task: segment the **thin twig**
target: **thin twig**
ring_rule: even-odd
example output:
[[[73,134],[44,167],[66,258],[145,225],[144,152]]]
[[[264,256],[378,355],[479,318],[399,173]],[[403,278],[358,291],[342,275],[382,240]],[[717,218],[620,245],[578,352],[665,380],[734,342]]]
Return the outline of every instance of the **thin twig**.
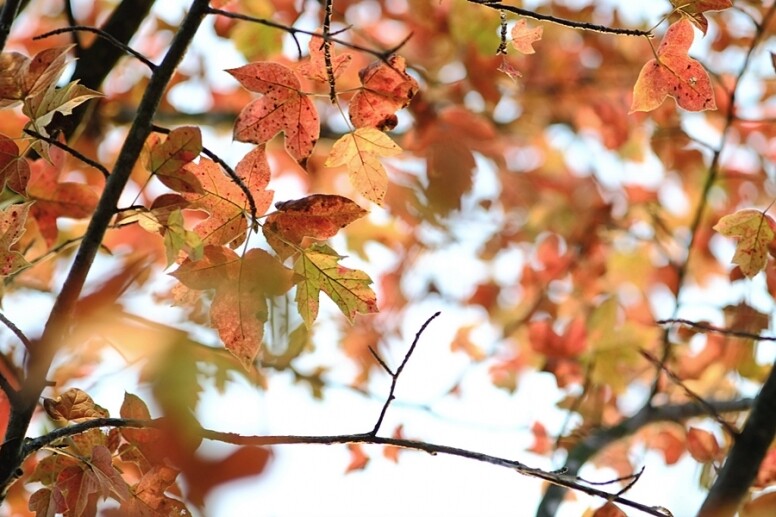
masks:
[[[710,324],[679,318],[670,318],[656,321],[660,325],[684,325],[706,331],[720,334],[728,336],[750,339],[756,341],[765,341],[776,342],[776,336],[765,336],[754,333],[733,329],[721,328]]]
[[[222,432],[201,428],[194,433],[205,439],[241,446],[261,446],[305,444],[365,444],[386,445],[425,452],[433,455],[442,454],[469,459],[511,469],[523,475],[544,480],[550,483],[581,492],[639,510],[649,515],[665,517],[666,513],[659,507],[645,505],[622,497],[617,493],[610,493],[586,484],[576,478],[532,467],[518,461],[454,447],[420,441],[386,437],[378,437],[371,433],[323,436],[280,435],[260,436]],[[82,433],[90,429],[105,427],[160,428],[164,426],[162,420],[141,420],[114,418],[100,418],[58,429],[34,439],[26,439],[23,450],[25,457],[60,439]],[[634,474],[633,477],[641,476],[640,472]]]
[[[247,199],[251,216],[253,230],[257,232],[257,223],[258,219],[257,208],[254,198],[249,188],[235,171],[219,156],[203,145],[201,152],[222,167],[227,175],[240,189]],[[153,124],[152,129],[153,131],[164,134],[169,134],[172,130]]]
[[[507,11],[524,17],[547,22],[575,29],[620,35],[635,36],[645,36],[651,38],[653,35],[651,31],[647,31],[636,29],[615,28],[586,22],[581,22],[560,18],[550,15],[546,15],[514,6],[488,0],[468,0],[469,2],[499,10]]]
[[[28,128],[23,131],[36,139],[42,140],[53,146],[57,147],[70,154],[79,160],[101,172],[103,176],[107,178],[110,174],[108,169],[98,162],[87,157],[66,144],[62,143],[55,139],[44,135],[31,129]]]
[[[427,319],[417,332],[413,341],[410,347],[396,371],[392,373],[391,371],[383,361],[378,359],[380,363],[389,374],[392,380],[390,389],[377,421],[373,429],[369,434],[373,436],[376,436],[387,412],[388,408],[395,397],[394,395],[398,379],[414,350],[418,342],[420,337],[430,323],[442,313],[437,312]],[[376,353],[370,348],[371,353],[376,356]]]
[[[331,52],[331,23],[333,0],[324,0],[324,17],[322,27],[323,43],[324,59],[329,87],[329,97],[332,104],[337,104],[336,93],[336,86],[332,61]]]
[[[29,350],[32,348],[32,344],[30,340],[24,333],[21,329],[20,329],[9,319],[0,311],[0,321],[14,333],[27,350]]]
[[[118,48],[131,55],[143,63],[152,71],[156,70],[157,65],[144,56],[144,55],[125,44],[110,34],[98,28],[89,26],[71,26],[57,29],[35,36],[32,40],[37,40],[64,33],[81,31],[86,32],[91,32],[108,41]]]

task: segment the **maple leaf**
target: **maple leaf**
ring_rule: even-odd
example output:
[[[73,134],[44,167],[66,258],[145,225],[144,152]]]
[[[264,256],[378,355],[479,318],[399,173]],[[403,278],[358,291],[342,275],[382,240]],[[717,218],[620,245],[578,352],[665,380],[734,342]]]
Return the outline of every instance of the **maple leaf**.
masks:
[[[48,488],[44,487],[36,491],[30,496],[28,504],[28,509],[35,512],[36,517],[48,517],[67,511],[67,506],[64,497],[60,489],[56,487],[52,488]]]
[[[741,271],[746,277],[751,278],[764,269],[767,262],[768,246],[772,244],[776,235],[776,223],[773,218],[758,210],[752,209],[744,209],[721,218],[713,228],[722,235],[737,239],[736,249],[732,262],[740,267]]]
[[[339,265],[339,260],[343,258],[327,245],[315,244],[303,251],[293,267],[300,279],[297,286],[296,302],[300,313],[307,327],[311,328],[318,314],[320,290],[326,293],[336,304],[352,324],[357,312],[364,314],[378,312],[375,293],[369,286],[372,282],[368,275],[362,271],[349,269]]]
[[[346,474],[365,469],[370,459],[364,452],[360,444],[348,444],[348,449],[351,454],[351,460],[345,471]]]
[[[45,136],[49,136],[47,126],[52,122],[54,115],[58,113],[65,116],[72,114],[73,109],[92,98],[101,97],[101,93],[91,90],[75,81],[69,83],[61,88],[50,88],[34,95],[26,97],[23,104],[22,112],[30,118],[30,124],[34,130]]]
[[[323,45],[325,40],[320,36],[313,36],[308,45],[310,60],[301,64],[298,68],[299,73],[313,80],[326,83],[330,80],[326,69],[325,58]],[[337,78],[346,70],[352,59],[352,55],[348,53],[341,55],[335,57],[333,49],[330,47],[332,70],[333,78]]]
[[[360,71],[359,76],[363,85],[362,89],[353,96],[349,103],[349,112],[350,120],[356,128],[373,127],[382,130],[389,130],[394,128],[398,122],[395,112],[407,106],[417,92],[419,87],[416,81],[405,72],[406,66],[404,58],[393,54],[387,62],[375,61]]]
[[[25,158],[20,155],[19,149],[15,142],[5,135],[0,134],[0,190],[6,186],[20,194],[24,193],[30,177],[30,169],[29,164]]]
[[[195,289],[216,289],[210,311],[211,323],[217,330],[224,345],[241,363],[247,369],[251,368],[261,348],[265,323],[268,317],[266,298],[281,295],[290,290],[292,283],[292,272],[264,250],[251,249],[241,259],[235,252],[223,247],[207,246],[203,259],[196,261],[188,259],[172,274],[185,285]]]
[[[164,142],[154,144],[150,150],[147,163],[147,168],[160,179],[163,184],[178,192],[201,193],[202,187],[197,178],[192,172],[182,167],[193,160],[202,152],[202,143],[200,128],[187,126],[177,128],[171,131]]]
[[[31,59],[21,54],[14,52],[0,54],[0,108],[8,107],[22,101],[29,96],[34,96],[53,88],[67,65],[67,52],[75,46],[73,45],[45,49],[38,53]]]
[[[642,68],[634,88],[633,99],[630,112],[655,110],[667,96],[673,97],[679,106],[690,111],[701,111],[717,108],[709,76],[702,64],[686,55],[694,39],[694,31],[691,23],[686,19],[682,19],[669,27],[657,51],[657,56],[646,63]]]
[[[521,18],[516,22],[511,31],[512,41],[513,46],[520,52],[524,54],[534,54],[535,50],[532,46],[534,42],[541,40],[543,33],[543,28],[541,27],[532,28],[528,27],[526,20]]]
[[[260,144],[266,143],[282,130],[285,134],[285,146],[290,155],[299,162],[304,162],[311,153],[319,137],[320,131],[320,121],[316,107],[309,97],[301,92],[300,81],[291,69],[281,64],[269,62],[254,62],[235,69],[227,70],[242,86],[251,91],[263,94],[262,97],[251,102],[239,114],[234,126],[234,138],[239,141]]]
[[[56,222],[59,217],[78,218],[85,218],[91,215],[98,203],[98,196],[92,188],[84,184],[72,182],[59,182],[58,178],[64,162],[64,152],[59,148],[51,147],[49,156],[52,161],[37,160],[31,164],[31,177],[27,187],[28,197],[35,202],[31,209],[31,213],[36,220],[40,231],[46,242],[50,247],[56,240],[58,232]]]
[[[8,276],[17,272],[29,266],[30,264],[19,251],[12,249],[14,245],[20,238],[25,230],[25,226],[31,203],[23,203],[25,204],[12,205],[0,212],[0,277]]]
[[[386,172],[379,159],[381,157],[395,156],[401,153],[402,149],[397,145],[384,133],[374,128],[358,128],[353,132],[345,135],[336,141],[324,164],[327,168],[346,165],[351,182],[366,198],[381,206],[387,189],[388,180]]]
[[[70,421],[77,422],[81,422],[97,418],[104,418],[109,416],[108,411],[96,404],[86,392],[77,388],[71,388],[54,399],[44,398],[44,408],[51,419],[57,422],[65,422]]]
[[[285,259],[293,255],[301,244],[304,237],[321,240],[333,237],[340,229],[367,214],[365,210],[349,199],[342,196],[334,195],[316,194],[295,200],[276,203],[277,212],[270,214],[263,225],[263,232],[268,242],[281,258]]]
[[[240,187],[224,174],[219,165],[204,156],[196,163],[185,164],[184,170],[195,178],[202,187],[202,192],[182,192],[182,197],[190,203],[188,208],[201,208],[208,213],[209,217],[195,226],[194,231],[201,237],[203,244],[222,245],[227,244],[236,247],[243,243],[246,238],[248,201]],[[264,213],[271,204],[273,192],[266,189],[270,174],[263,146],[253,148],[240,163],[235,171],[251,193],[259,215]],[[243,166],[247,158],[251,161],[251,166]]]
[[[714,435],[708,431],[691,426],[687,433],[687,438],[686,445],[688,451],[693,458],[700,463],[706,463],[718,459],[720,451],[720,447]]]
[[[718,11],[727,9],[732,7],[732,0],[671,0],[671,4],[679,11],[689,16],[690,20],[702,31],[705,36],[708,28],[708,21],[703,13],[709,11]]]

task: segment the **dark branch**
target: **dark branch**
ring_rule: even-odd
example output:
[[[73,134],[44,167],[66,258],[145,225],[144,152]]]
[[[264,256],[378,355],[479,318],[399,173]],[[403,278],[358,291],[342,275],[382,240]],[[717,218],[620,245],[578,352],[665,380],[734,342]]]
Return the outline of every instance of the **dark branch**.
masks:
[[[549,472],[528,466],[521,462],[455,447],[412,440],[376,436],[371,433],[344,435],[319,436],[279,435],[267,436],[243,435],[200,428],[194,432],[205,439],[241,446],[259,446],[309,444],[366,444],[387,445],[426,452],[433,455],[442,454],[478,461],[514,470],[519,474],[544,480],[567,489],[572,489],[642,511],[647,514],[662,517],[666,515],[659,507],[649,506],[626,499],[617,493],[610,493],[582,482],[577,478],[554,472]],[[62,438],[82,433],[93,428],[110,427],[161,428],[163,423],[159,420],[133,420],[117,418],[100,418],[58,429],[40,437],[26,441],[23,450],[28,455]],[[636,473],[630,479],[637,478],[642,473]]]
[[[110,174],[107,168],[98,162],[89,158],[67,145],[62,143],[55,139],[41,134],[36,131],[29,129],[24,129],[24,132],[37,139],[42,140],[53,146],[61,149],[79,160],[101,172],[103,176],[107,178]]]
[[[0,13],[0,52],[4,49],[14,21],[19,11],[22,0],[6,0]]]
[[[500,10],[507,11],[521,16],[555,24],[575,29],[612,34],[632,36],[641,36],[652,37],[652,32],[636,29],[613,28],[601,25],[584,22],[580,22],[556,17],[551,15],[546,15],[517,7],[488,0],[468,0],[469,2]]]
[[[764,336],[754,333],[732,329],[728,329],[714,326],[710,324],[699,322],[695,322],[691,320],[676,318],[658,320],[656,323],[660,325],[684,325],[706,331],[734,337],[738,337],[747,339],[751,339],[755,341],[767,341],[776,342],[776,336]]]
[[[410,347],[401,363],[393,374],[386,364],[381,359],[379,362],[392,378],[391,386],[389,392],[373,430],[369,434],[373,436],[377,434],[389,407],[394,398],[394,394],[398,379],[414,350],[418,342],[420,337],[430,323],[442,313],[437,312],[427,319],[418,331]],[[377,353],[370,349],[373,355]]]
[[[708,410],[706,406],[693,402],[684,404],[657,406],[646,405],[638,412],[632,416],[625,419],[618,425],[600,428],[591,433],[569,451],[565,466],[568,475],[575,476],[581,467],[605,447],[621,439],[633,434],[647,425],[660,422],[680,422],[688,419],[707,415]],[[567,488],[560,486],[550,486],[545,493],[536,513],[537,517],[551,517],[555,515],[559,506],[565,497]],[[755,401],[748,399],[742,399],[719,401],[707,401],[707,404],[713,408],[715,413],[739,412],[749,410]]]

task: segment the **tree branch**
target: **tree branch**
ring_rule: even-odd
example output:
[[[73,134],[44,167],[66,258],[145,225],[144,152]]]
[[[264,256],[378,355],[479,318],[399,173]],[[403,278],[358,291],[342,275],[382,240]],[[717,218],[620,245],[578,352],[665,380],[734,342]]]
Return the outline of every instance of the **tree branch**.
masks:
[[[56,300],[40,340],[36,343],[29,356],[28,369],[21,393],[21,408],[12,412],[4,441],[0,447],[0,490],[4,493],[16,477],[23,458],[21,454],[24,437],[42,392],[46,385],[46,377],[55,354],[69,332],[70,318],[85,281],[134,165],[151,130],[152,119],[171,78],[207,12],[208,0],[193,0],[191,5],[162,62],[152,76],[138,108],[137,115],[125,140],[113,170],[106,184],[63,287]],[[125,0],[124,4],[133,4],[132,0]]]
[[[43,135],[38,132],[31,129],[24,129],[25,133],[35,138],[43,141],[55,147],[59,148],[75,157],[77,159],[101,172],[103,176],[107,178],[110,174],[106,167],[77,151],[71,147],[53,138]]]
[[[2,12],[0,12],[0,52],[4,49],[14,21],[20,9],[20,5],[22,4],[22,0],[6,0],[2,8]]]
[[[709,407],[713,407],[716,413],[736,412],[745,411],[752,407],[753,399],[744,398],[724,401],[707,401],[708,407],[694,402],[685,404],[669,405],[655,407],[646,405],[638,412],[615,426],[601,428],[591,433],[570,450],[564,468],[569,475],[575,475],[583,465],[604,448],[616,441],[631,435],[649,424],[661,422],[675,422],[706,415]],[[558,485],[548,487],[537,510],[536,517],[550,517],[554,516],[565,495],[567,488]]]
[[[636,29],[615,28],[586,22],[581,22],[560,18],[550,15],[545,15],[532,11],[490,0],[468,0],[469,2],[503,11],[507,11],[524,17],[546,22],[575,29],[620,35],[635,36],[645,36],[649,38],[653,36],[652,32]]]
[[[376,436],[378,432],[390,405],[394,398],[395,389],[397,385],[398,379],[414,350],[422,334],[430,323],[442,313],[437,312],[427,319],[418,331],[410,347],[398,368],[393,372],[390,370],[385,362],[379,358],[375,351],[370,348],[370,351],[376,358],[381,365],[391,377],[392,380],[388,396],[387,396],[376,423],[369,435]]]
[[[465,449],[420,441],[376,436],[371,433],[323,436],[283,435],[243,435],[201,428],[193,431],[201,438],[239,446],[261,446],[307,444],[365,444],[386,445],[425,452],[432,455],[443,454],[478,461],[513,470],[522,475],[541,479],[568,489],[578,490],[587,494],[639,510],[649,515],[665,517],[666,513],[659,507],[646,505],[621,497],[622,490],[615,493],[605,491],[564,473],[546,471],[531,467],[521,462]],[[28,455],[62,438],[82,433],[90,429],[105,427],[162,428],[164,420],[139,420],[115,418],[100,418],[58,429],[37,438],[26,440],[23,451]],[[594,483],[599,486],[610,484],[626,479],[630,480],[629,487],[639,478],[640,472],[626,478]]]
[[[764,336],[749,332],[732,329],[717,327],[713,325],[680,318],[673,318],[669,319],[659,320],[656,323],[660,325],[673,325],[677,324],[684,325],[706,331],[734,337],[738,337],[758,341],[765,341],[776,342],[776,336]]]

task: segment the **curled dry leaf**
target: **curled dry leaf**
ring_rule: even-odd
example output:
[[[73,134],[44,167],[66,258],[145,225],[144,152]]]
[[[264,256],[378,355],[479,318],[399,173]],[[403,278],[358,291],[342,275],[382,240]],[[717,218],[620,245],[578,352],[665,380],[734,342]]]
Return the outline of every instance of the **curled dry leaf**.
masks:
[[[382,130],[389,130],[394,128],[398,122],[395,112],[402,108],[406,107],[418,91],[418,84],[411,76],[406,73],[406,66],[404,58],[393,54],[387,62],[375,61],[359,72],[363,87],[351,100],[349,104],[349,114],[351,121],[356,128],[373,127]]]
[[[776,235],[776,223],[773,218],[758,210],[752,209],[745,209],[722,217],[713,228],[722,235],[737,239],[736,249],[732,262],[738,265],[745,276],[751,278],[764,269],[767,262],[768,248],[773,242]]]

